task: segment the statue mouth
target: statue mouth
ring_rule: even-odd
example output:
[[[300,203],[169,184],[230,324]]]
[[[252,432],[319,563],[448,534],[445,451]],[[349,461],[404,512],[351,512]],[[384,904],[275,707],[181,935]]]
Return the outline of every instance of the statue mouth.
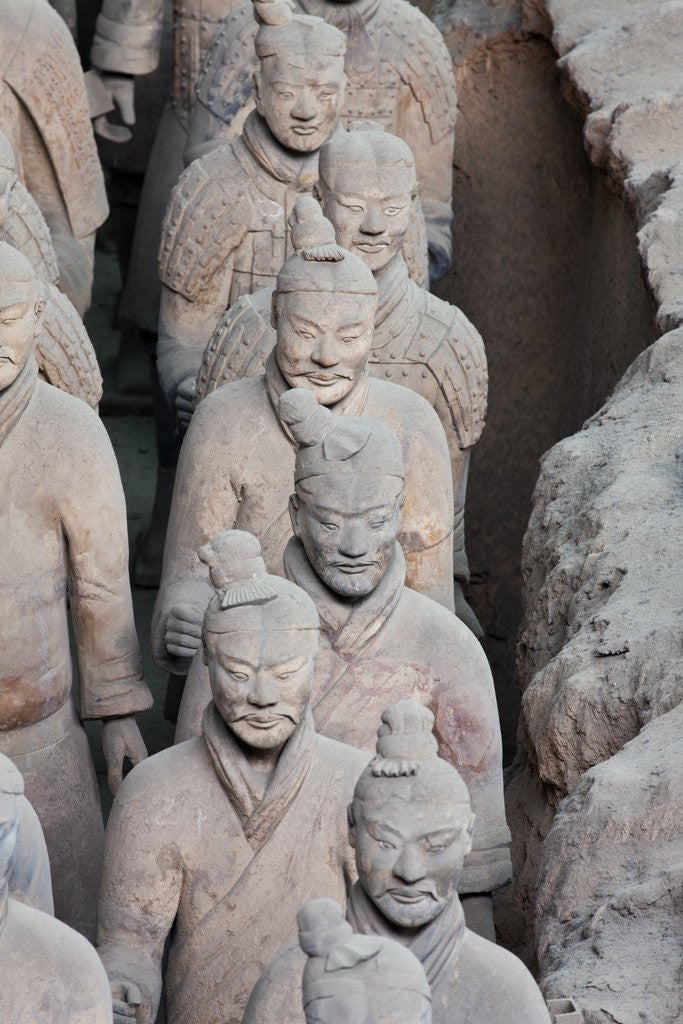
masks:
[[[262,730],[267,730],[272,728],[284,720],[284,716],[278,715],[248,715],[242,720],[247,722],[251,727]]]
[[[346,574],[360,574],[373,567],[375,563],[371,561],[369,562],[337,562],[333,563],[333,567]]]
[[[381,241],[358,241],[354,243],[357,248],[366,253],[371,254],[379,253],[390,244],[386,239]]]
[[[419,904],[425,900],[431,898],[431,894],[425,891],[406,888],[388,890],[388,894],[398,903],[409,905]]]
[[[314,373],[310,373],[306,375],[308,380],[317,385],[323,387],[328,387],[342,380],[348,380],[346,376],[337,374],[325,375]]]
[[[298,135],[307,136],[314,134],[319,130],[317,125],[295,125],[292,130]]]

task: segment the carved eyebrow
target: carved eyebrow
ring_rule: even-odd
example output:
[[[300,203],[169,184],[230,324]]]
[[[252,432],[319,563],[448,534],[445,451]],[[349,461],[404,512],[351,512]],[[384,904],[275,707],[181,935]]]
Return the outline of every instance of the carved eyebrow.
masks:
[[[455,838],[459,829],[455,828],[448,828],[424,834],[422,838],[424,838],[431,842],[431,841],[436,840],[436,841],[451,838]]]
[[[0,307],[0,317],[6,316],[9,313],[17,311],[20,313],[28,309],[28,303],[23,300],[19,300],[4,307]]]
[[[296,314],[292,314],[291,318],[294,323],[304,326],[312,328],[317,329],[319,325],[307,319]]]
[[[298,667],[303,666],[307,659],[307,655],[298,655],[283,661],[277,660],[268,664],[266,667],[270,669],[278,668],[283,669],[290,667],[294,670]]]

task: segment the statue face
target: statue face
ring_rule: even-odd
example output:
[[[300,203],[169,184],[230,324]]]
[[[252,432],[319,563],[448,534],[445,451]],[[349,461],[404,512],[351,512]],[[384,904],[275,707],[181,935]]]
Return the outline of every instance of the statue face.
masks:
[[[334,168],[334,186],[332,190],[321,182],[320,189],[324,214],[333,223],[338,244],[360,256],[374,273],[384,268],[399,251],[409,223],[414,204],[415,178],[413,170],[403,165],[389,162],[378,168],[376,159],[345,164]]]
[[[262,59],[255,80],[256,108],[280,143],[287,148],[301,153],[316,152],[331,135],[335,128],[343,105],[345,86],[344,62],[342,57],[332,57],[323,62],[305,60],[304,56],[293,55],[288,59],[279,55]]]
[[[350,839],[355,848],[357,868],[361,885],[386,918],[399,927],[417,928],[436,918],[452,898],[470,845],[473,816],[467,809],[444,798],[431,799],[422,794],[420,799],[401,799],[401,793],[385,799],[354,801]],[[393,783],[396,790],[401,789],[402,779]],[[405,779],[406,788],[411,786],[410,780]]]
[[[291,388],[306,387],[313,391],[318,402],[327,406],[337,403],[352,390],[366,366],[373,336],[376,296],[326,292],[295,292],[276,295],[274,317],[277,334],[276,354],[280,369]]]
[[[335,592],[346,597],[366,596],[374,590],[386,571],[393,552],[400,527],[403,502],[403,482],[397,478],[379,474],[346,472],[332,473],[303,483],[306,490],[300,487],[290,504],[294,533],[302,542],[309,560],[318,576]]]
[[[382,973],[378,972],[375,986],[368,984],[363,993],[336,994],[323,999],[316,999],[306,1007],[306,1024],[366,1024],[431,1024],[431,1006],[419,993],[382,984]]]
[[[36,292],[31,284],[19,282],[0,282],[0,391],[9,386],[16,378],[34,347],[35,341],[40,329],[43,305],[42,300],[36,297]]]
[[[318,635],[316,630],[269,630],[265,623],[262,628],[222,634],[207,633],[205,647],[213,699],[222,718],[245,745],[262,750],[278,749],[287,741],[300,721],[309,703]],[[260,619],[261,612],[257,609],[244,611]]]
[[[0,793],[0,889],[4,888],[8,880],[13,863],[16,844],[20,810],[20,802],[18,797],[12,794]]]

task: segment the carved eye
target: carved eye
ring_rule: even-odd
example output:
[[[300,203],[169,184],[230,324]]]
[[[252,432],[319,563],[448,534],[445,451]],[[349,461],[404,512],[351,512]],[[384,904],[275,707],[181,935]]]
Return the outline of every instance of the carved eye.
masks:
[[[387,850],[391,850],[395,849],[395,846],[387,840],[378,840],[378,844],[381,849]]]
[[[249,677],[244,673],[232,670],[229,670],[229,675],[237,681],[247,681]]]
[[[362,214],[364,212],[364,208],[361,206],[348,204],[347,207],[349,209],[353,212]]]
[[[371,529],[378,530],[385,526],[388,521],[387,519],[381,519],[383,520],[378,520],[371,523]]]
[[[402,211],[403,207],[389,207],[384,210],[385,215],[392,217],[396,215]]]
[[[301,329],[297,332],[300,337],[306,340],[314,340],[314,336],[311,332]]]
[[[322,522],[321,524],[325,530],[332,532],[338,530],[338,526],[336,524],[327,522]]]
[[[293,93],[286,91],[278,91],[276,94],[279,98],[284,99],[293,99]]]

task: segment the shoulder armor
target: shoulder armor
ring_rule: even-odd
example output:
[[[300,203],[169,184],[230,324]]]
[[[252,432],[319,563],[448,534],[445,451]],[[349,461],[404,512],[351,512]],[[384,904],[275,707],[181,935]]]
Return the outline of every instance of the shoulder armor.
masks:
[[[36,124],[50,157],[66,207],[73,232],[76,237],[88,236],[105,221],[108,211],[104,180],[93,133],[80,60],[72,38],[62,18],[47,4],[29,2],[25,0],[3,0],[3,32],[7,16],[7,37],[13,36],[13,16],[21,6],[25,29],[4,73],[7,83],[22,101]]]
[[[55,285],[58,283],[59,274],[56,256],[48,226],[39,208],[30,194],[17,178],[9,191],[7,203],[7,214],[2,226],[3,240],[17,249],[28,259],[40,279]]]
[[[214,279],[247,232],[251,205],[250,190],[234,157],[230,145],[223,145],[194,161],[184,172],[172,192],[163,222],[159,258],[159,272],[162,283],[191,301],[197,301],[202,295],[208,299],[218,290]]]
[[[258,65],[255,53],[254,41],[258,27],[254,19],[252,2],[243,2],[224,18],[208,53],[197,87],[197,98],[211,113],[225,123],[230,124],[238,112],[248,104],[252,105],[253,75]]]
[[[223,316],[205,350],[202,364],[197,376],[196,395],[197,403],[223,384],[246,377],[258,375],[264,371],[266,360],[275,342],[275,334],[270,322],[270,313],[273,288],[266,288],[250,295],[242,296]]]
[[[42,330],[38,340],[36,352],[39,368],[50,384],[84,401],[93,408],[97,408],[102,395],[102,380],[95,352],[86,330],[78,314],[66,296],[51,285],[48,286]]]
[[[477,442],[484,428],[487,405],[488,377],[486,357],[482,338],[472,324],[457,307],[448,304],[430,294],[423,292],[425,306],[422,321],[422,333],[437,341],[427,360],[430,369],[434,375],[450,409],[452,422],[462,449],[470,448]]]
[[[411,89],[422,109],[433,143],[437,143],[449,133],[453,132],[457,116],[457,93],[452,61],[440,31],[424,13],[404,0],[386,0],[387,26],[399,43],[396,55],[398,73]]]

